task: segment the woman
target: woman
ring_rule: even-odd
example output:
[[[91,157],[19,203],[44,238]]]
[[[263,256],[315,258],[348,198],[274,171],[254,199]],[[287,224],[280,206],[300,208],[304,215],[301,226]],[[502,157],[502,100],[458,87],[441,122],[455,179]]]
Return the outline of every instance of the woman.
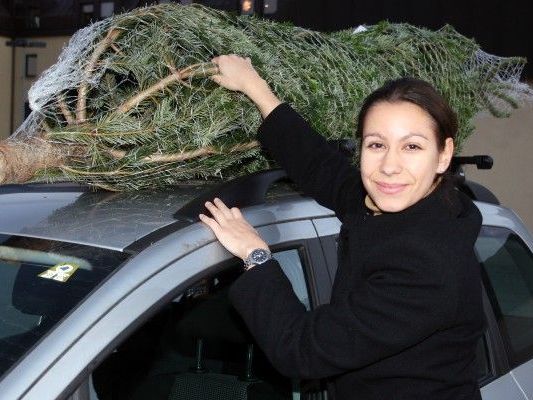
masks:
[[[350,165],[344,156],[338,154],[287,104],[281,103],[253,68],[250,60],[231,55],[214,58],[220,70],[212,79],[226,88],[243,92],[257,105],[264,119],[259,131],[259,140],[301,188],[323,205],[334,210],[342,223],[339,241],[339,265],[330,303],[308,312],[294,294],[278,263],[268,257],[268,246],[235,208],[228,209],[218,198],[206,204],[213,217],[200,216],[227,249],[252,265],[231,287],[230,298],[273,365],[283,374],[297,378],[329,378],[329,397],[336,399],[480,399],[475,370],[475,348],[484,326],[481,300],[480,273],[473,249],[481,224],[481,214],[467,197],[454,190],[446,176],[453,153],[453,137],[457,129],[456,116],[442,98],[427,82],[408,78],[390,82],[366,98],[360,113],[357,135],[361,143],[360,171]]]

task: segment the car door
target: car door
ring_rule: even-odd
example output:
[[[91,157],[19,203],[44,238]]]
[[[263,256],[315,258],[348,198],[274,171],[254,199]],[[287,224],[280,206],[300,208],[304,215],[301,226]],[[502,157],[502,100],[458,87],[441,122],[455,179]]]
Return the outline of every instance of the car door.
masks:
[[[195,398],[191,393],[185,394],[184,386],[195,392],[198,398],[209,399],[212,381],[231,383],[223,390],[232,390],[241,384],[238,378],[248,374],[247,365],[241,361],[249,358],[249,345],[240,325],[229,321],[225,290],[231,282],[243,272],[242,263],[225,251],[204,227],[197,225],[188,228],[178,236],[165,238],[158,246],[167,245],[178,249],[182,243],[198,240],[200,236],[194,236],[195,231],[211,239],[164,268],[113,307],[71,347],[65,355],[35,384],[24,398],[43,398],[41,393],[51,393],[50,384],[68,389],[62,391],[61,397],[67,395],[73,399],[97,399],[109,382],[106,377],[126,373],[124,368],[116,369],[116,360],[122,357],[121,362],[127,366],[128,355],[118,356],[128,345],[129,338],[134,338],[126,352],[131,351],[140,358],[144,345],[160,358],[145,361],[153,368],[147,373],[132,375],[120,385],[127,398],[145,398],[148,392],[153,400],[154,390],[166,390],[162,398],[170,391],[174,398]],[[323,294],[316,285],[317,271],[325,271],[324,259],[314,226],[309,219],[263,225],[257,228],[261,235],[271,245],[274,256],[279,260],[297,295],[308,309],[321,303]],[[283,398],[295,399],[306,398],[321,399],[323,389],[318,382],[297,382],[278,376],[258,349],[253,348],[252,372],[262,384],[253,388],[256,392],[274,390]],[[136,340],[144,334],[160,333],[163,325],[166,337],[156,344],[154,339]],[[207,370],[207,374],[188,375],[189,367],[198,368]],[[77,373],[70,371],[74,362],[81,365]],[[173,316],[162,324],[163,312]],[[202,361],[197,365],[199,346]],[[91,353],[80,361],[80,354]],[[63,385],[55,382],[62,375]],[[158,326],[150,333],[150,324]],[[132,385],[138,386],[129,393]],[[311,393],[304,398],[303,392]]]
[[[482,388],[482,392],[485,399],[508,398],[533,398],[533,261],[532,246],[533,240],[517,218],[510,214],[508,221],[492,225],[484,225],[476,243],[476,250],[480,261],[483,267],[484,281],[494,318],[494,324],[498,329],[501,336],[502,347],[509,372],[499,379]]]

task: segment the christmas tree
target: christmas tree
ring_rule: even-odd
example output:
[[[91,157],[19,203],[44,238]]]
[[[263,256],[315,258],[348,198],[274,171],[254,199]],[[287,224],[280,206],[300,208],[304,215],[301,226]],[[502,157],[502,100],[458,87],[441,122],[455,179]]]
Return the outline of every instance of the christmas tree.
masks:
[[[533,96],[528,86],[518,82],[525,59],[496,57],[484,53],[474,41],[459,34],[449,25],[435,32],[405,24],[381,23],[356,30],[322,33],[267,20],[234,15],[196,5],[166,4],[139,9],[95,23],[77,32],[54,65],[32,87],[29,97],[32,113],[12,137],[0,144],[0,183],[23,182],[34,180],[74,180],[113,190],[129,190],[170,185],[189,178],[226,178],[270,167],[271,163],[261,151],[254,137],[261,120],[259,112],[245,95],[221,88],[208,78],[217,71],[210,61],[216,55],[234,53],[251,58],[253,64],[281,99],[290,103],[324,136],[331,139],[352,138],[355,131],[358,108],[367,95],[388,80],[404,76],[415,76],[433,83],[457,112],[460,128],[456,143],[458,148],[473,130],[472,117],[480,111],[487,110],[497,116],[506,116],[523,98]]]

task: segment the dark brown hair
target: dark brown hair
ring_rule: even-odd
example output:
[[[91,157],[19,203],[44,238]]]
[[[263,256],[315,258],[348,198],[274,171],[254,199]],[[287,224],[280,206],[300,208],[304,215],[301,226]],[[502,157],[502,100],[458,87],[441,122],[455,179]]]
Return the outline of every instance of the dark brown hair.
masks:
[[[447,102],[430,83],[420,79],[408,77],[398,79],[389,81],[369,95],[364,101],[359,114],[356,135],[359,140],[362,140],[362,134],[364,126],[364,121],[369,110],[378,103],[383,102],[388,102],[392,103],[405,101],[417,105],[429,114],[434,122],[437,141],[439,151],[443,150],[445,146],[445,142],[447,138],[455,138],[458,127],[457,119],[456,115]]]

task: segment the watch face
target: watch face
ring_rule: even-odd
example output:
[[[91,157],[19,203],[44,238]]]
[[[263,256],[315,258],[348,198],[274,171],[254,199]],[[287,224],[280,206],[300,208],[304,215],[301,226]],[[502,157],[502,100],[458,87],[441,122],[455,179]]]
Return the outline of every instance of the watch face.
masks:
[[[266,250],[262,249],[255,249],[250,255],[250,257],[253,263],[255,263],[259,264],[263,263],[269,259],[269,254]]]

